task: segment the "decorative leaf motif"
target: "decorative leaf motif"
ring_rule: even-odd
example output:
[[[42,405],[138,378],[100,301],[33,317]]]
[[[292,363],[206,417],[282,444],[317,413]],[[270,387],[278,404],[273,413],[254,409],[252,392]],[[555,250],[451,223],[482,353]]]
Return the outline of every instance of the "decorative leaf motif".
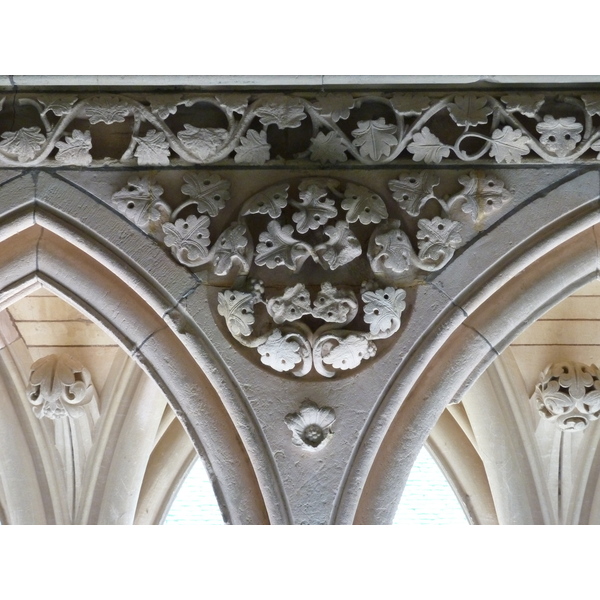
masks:
[[[164,120],[170,116],[176,114],[178,109],[178,105],[183,103],[183,97],[169,94],[153,94],[150,99],[150,109],[153,114]]]
[[[341,323],[346,323],[353,319],[356,314],[358,307],[356,297],[353,292],[340,290],[327,281],[321,285],[321,289],[316,298],[312,312],[313,316],[324,320],[328,322]]]
[[[162,228],[165,235],[164,242],[167,247],[170,247],[173,254],[181,264],[191,267],[196,267],[207,262],[209,254],[208,249],[210,243],[208,227],[210,223],[209,217],[203,216],[198,217],[194,215],[190,215],[187,219],[179,219],[172,223],[163,223]]]
[[[494,111],[488,104],[487,97],[479,97],[472,95],[466,95],[464,96],[455,96],[454,103],[449,103],[448,108],[450,115],[457,125],[462,126],[475,126],[479,124],[487,124],[489,115]]]
[[[426,204],[428,200],[437,198],[432,190],[440,183],[439,176],[434,173],[422,171],[418,173],[408,172],[400,173],[400,177],[395,180],[390,180],[388,184],[389,189],[393,192],[393,197],[398,203],[402,209],[412,216],[418,216],[422,207]]]
[[[498,163],[506,162],[507,163],[520,163],[522,157],[530,152],[528,142],[528,138],[519,130],[515,130],[508,126],[504,126],[501,131],[499,128],[492,133],[491,147],[489,152],[490,156],[495,158]]]
[[[89,151],[92,147],[91,135],[89,131],[82,132],[78,130],[74,130],[71,137],[65,135],[65,142],[60,141],[55,144],[58,149],[56,160],[62,164],[80,166],[89,166],[92,161],[92,157]]]
[[[418,222],[419,231],[417,233],[419,253],[420,260],[435,262],[446,257],[450,249],[452,251],[462,245],[462,238],[460,233],[461,227],[459,223],[438,217],[434,217],[432,220],[420,219]]]
[[[197,174],[185,175],[183,178],[186,183],[181,188],[182,192],[191,198],[184,205],[195,204],[199,213],[205,213],[212,217],[216,216],[230,198],[230,182],[216,174],[206,173],[204,174]]]
[[[349,223],[353,223],[358,220],[361,224],[366,225],[372,223],[378,223],[387,218],[388,214],[387,209],[384,202],[380,196],[371,192],[368,188],[350,183],[346,186],[345,193],[345,198],[341,204],[342,209],[347,210],[346,219]]]
[[[40,113],[44,115],[49,112],[53,112],[56,116],[61,117],[71,112],[72,106],[77,102],[78,98],[74,96],[50,95],[48,96],[44,95],[39,101],[44,106],[44,110]]]
[[[113,194],[111,201],[116,208],[127,218],[148,234],[155,229],[161,229],[160,225],[168,221],[170,214],[170,207],[161,198],[164,189],[145,177],[128,181],[128,186]]]
[[[339,94],[326,94],[317,96],[317,99],[314,106],[323,117],[330,118],[335,122],[349,118],[351,109],[355,106],[355,100],[351,94],[345,93],[341,93]]]
[[[259,266],[266,266],[271,269],[281,266],[285,266],[290,270],[295,271],[299,269],[309,255],[309,252],[306,245],[293,237],[294,230],[291,225],[281,226],[278,221],[271,221],[267,227],[267,232],[262,232],[259,237],[260,242],[256,248],[256,254],[255,263]]]
[[[337,221],[334,226],[329,226],[324,229],[324,233],[328,236],[329,240],[315,247],[314,250],[322,267],[334,270],[339,267],[350,262],[362,254],[361,244],[350,229],[347,221]]]
[[[267,135],[265,131],[258,132],[254,130],[248,130],[247,135],[240,139],[241,146],[235,149],[235,155],[234,159],[236,163],[243,164],[254,164],[261,165],[268,161],[270,157],[270,145],[267,141]]]
[[[279,324],[296,320],[308,314],[311,314],[310,295],[303,284],[295,284],[297,285],[285,289],[283,295],[269,299],[266,306],[268,314],[272,317],[275,323]]]
[[[108,124],[119,123],[124,122],[126,117],[131,113],[131,105],[118,96],[99,96],[90,100],[85,108],[85,115],[91,124],[103,123]]]
[[[344,141],[334,132],[330,132],[326,134],[319,132],[315,137],[311,139],[310,153],[311,153],[310,159],[322,164],[343,162],[347,161],[346,148]]]
[[[337,345],[327,344],[323,345],[322,358],[323,362],[330,365],[335,369],[346,370],[355,368],[363,361],[375,355],[376,351],[375,345],[363,336],[355,335],[349,335],[344,338],[336,338]]]
[[[541,134],[540,141],[548,150],[560,157],[563,157],[570,153],[581,139],[581,133],[583,130],[583,125],[577,122],[574,117],[568,117],[556,119],[550,115],[545,115],[543,122],[537,123],[536,130]]]
[[[544,104],[545,98],[543,94],[512,94],[510,95],[502,96],[501,99],[506,105],[506,109],[509,113],[518,112],[530,118],[534,118],[543,104]]]
[[[325,224],[329,219],[337,217],[337,210],[335,207],[335,202],[327,196],[328,190],[314,183],[311,183],[300,190],[299,194],[300,202],[291,202],[290,204],[299,210],[292,215],[292,219],[296,224],[297,231],[302,234],[310,230],[316,230]]]
[[[386,123],[384,118],[382,117],[376,120],[358,121],[358,128],[352,131],[352,136],[354,137],[353,144],[360,149],[360,155],[371,159],[377,161],[383,156],[389,156],[392,150],[398,143],[396,136],[397,127]]]
[[[455,206],[460,206],[461,211],[471,217],[473,221],[479,220],[512,199],[512,193],[504,188],[504,182],[493,176],[489,176],[484,173],[471,172],[469,175],[457,178],[463,188],[459,193],[453,196],[448,200],[447,204],[450,210]]]
[[[309,451],[316,451],[321,449],[326,445],[333,434],[331,430],[331,426],[335,420],[335,413],[333,409],[328,407],[318,407],[313,401],[307,400],[302,402],[299,412],[286,415],[285,419],[285,423],[292,432],[292,441],[295,445],[300,446]]]
[[[440,163],[443,158],[447,158],[450,153],[450,147],[442,143],[426,126],[420,131],[413,136],[413,141],[407,146],[407,150],[413,154],[413,160],[418,162],[422,160],[427,163]]]
[[[275,330],[269,337],[265,343],[256,348],[261,355],[261,362],[279,372],[286,372],[293,369],[296,365],[302,361],[301,348],[299,343],[290,338],[290,335],[283,336],[280,330]]]
[[[235,336],[248,336],[252,334],[252,326],[255,322],[254,311],[254,306],[256,299],[253,294],[241,291],[230,290],[218,293],[218,313],[224,317],[229,331]]]
[[[364,292],[362,296],[364,304],[364,322],[370,325],[370,331],[371,335],[382,337],[388,337],[394,333],[399,329],[401,320],[401,315],[406,306],[405,300],[406,292],[402,289],[396,289],[392,287],[385,287],[387,288]]]
[[[197,128],[189,124],[184,124],[184,131],[178,132],[177,136],[186,149],[202,160],[206,160],[215,155],[218,150],[224,145],[228,135],[228,130],[220,128]]]
[[[400,93],[394,93],[391,98],[391,102],[393,107],[397,113],[403,116],[418,116],[430,107],[431,101],[429,97],[416,94]]]
[[[166,135],[162,132],[152,129],[147,132],[145,138],[133,136],[133,138],[137,143],[137,147],[134,154],[137,159],[140,166],[151,166],[156,165],[165,166],[169,166],[169,156],[170,152],[169,145],[166,139]]]
[[[267,214],[273,219],[278,218],[281,214],[283,209],[287,205],[289,184],[278,184],[256,194],[249,199],[244,205],[240,213],[243,217],[250,214]]]
[[[0,148],[9,155],[16,156],[19,162],[25,162],[33,159],[46,141],[45,137],[41,132],[39,127],[30,127],[20,129],[15,132],[5,132],[1,134],[3,140],[0,144]]]
[[[369,255],[373,272],[378,273],[390,272],[400,275],[406,272],[411,268],[412,260],[415,254],[409,239],[406,234],[402,231],[400,221],[392,221],[375,230],[373,234],[369,249]]]
[[[220,106],[227,114],[230,118],[235,113],[243,114],[248,106],[249,96],[245,94],[229,94],[225,96],[217,96],[216,99]]]
[[[266,126],[274,123],[279,129],[296,128],[300,126],[302,121],[307,116],[304,110],[304,105],[300,99],[281,95],[276,96],[271,96],[269,100],[256,109],[256,115],[260,118],[260,122]]]
[[[234,222],[221,234],[213,247],[213,256],[212,261],[215,274],[220,276],[228,274],[236,262],[246,272],[250,269],[250,265],[252,250],[247,234],[247,229],[245,224],[241,222]]]
[[[582,98],[584,102],[587,111],[590,116],[600,115],[600,94],[591,94],[587,95],[583,95]]]

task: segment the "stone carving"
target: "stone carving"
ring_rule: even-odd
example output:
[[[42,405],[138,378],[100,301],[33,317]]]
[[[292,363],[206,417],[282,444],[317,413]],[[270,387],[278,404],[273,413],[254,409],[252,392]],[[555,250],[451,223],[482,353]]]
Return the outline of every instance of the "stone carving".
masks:
[[[365,186],[330,178],[307,178],[274,184],[252,195],[241,206],[235,220],[218,235],[211,221],[225,209],[231,197],[229,181],[215,173],[185,174],[181,190],[186,199],[173,209],[162,197],[163,188],[150,178],[131,179],[128,186],[112,195],[111,203],[130,220],[169,249],[176,260],[190,269],[205,271],[210,276],[227,277],[236,287],[219,292],[217,309],[232,336],[244,346],[256,349],[262,363],[277,372],[303,376],[313,369],[326,378],[358,366],[378,353],[375,342],[389,337],[399,330],[406,294],[403,288],[414,285],[421,278],[444,267],[467,238],[479,231],[489,215],[513,198],[500,179],[478,171],[458,176],[459,191],[447,198],[437,197],[435,189],[440,184],[440,176],[427,172],[403,172],[388,184],[400,210],[416,218],[430,201],[436,202],[440,216],[414,219],[409,228],[404,218],[391,218],[386,200]],[[277,119],[290,127],[300,118],[296,103],[280,113],[265,109],[265,120]],[[309,279],[282,287],[280,278],[301,273],[307,260],[313,263]],[[332,284],[331,273],[340,270],[346,285]],[[358,281],[348,268],[364,274]]]
[[[319,407],[313,402],[309,400],[305,400],[301,405],[298,412],[289,414],[285,418],[285,422],[292,433],[292,440],[294,444],[312,452],[323,449],[332,437],[333,433],[331,427],[335,420],[335,413],[333,409],[328,407]]]
[[[540,383],[536,386],[534,397],[537,402],[539,411],[542,416],[556,423],[559,428],[564,431],[580,431],[586,428],[590,422],[596,420],[600,415],[600,370],[594,365],[587,365],[570,361],[552,364],[540,374]]]
[[[89,372],[83,365],[73,358],[64,354],[53,354],[42,358],[34,363],[31,368],[27,393],[29,401],[32,405],[35,415],[40,419],[46,417],[53,420],[67,417],[76,418],[81,416],[85,410],[83,406],[91,401],[95,393]]]
[[[600,95],[563,92],[543,94],[461,93],[452,95],[391,93],[273,94],[201,94],[55,95],[15,94],[15,102],[0,103],[0,113],[6,114],[5,123],[20,123],[21,127],[0,132],[0,165],[28,167],[53,164],[82,166],[120,163],[125,166],[166,166],[170,164],[228,164],[261,165],[282,160],[336,165],[351,161],[368,165],[404,160],[437,164],[445,160],[482,161],[505,164],[538,159],[552,164],[599,160],[594,151],[600,151]],[[118,124],[118,136],[128,135],[127,149],[101,159],[92,159],[92,125],[107,127]],[[283,149],[277,131],[297,130],[297,135],[287,137]],[[201,127],[180,121],[184,118],[205,124]]]

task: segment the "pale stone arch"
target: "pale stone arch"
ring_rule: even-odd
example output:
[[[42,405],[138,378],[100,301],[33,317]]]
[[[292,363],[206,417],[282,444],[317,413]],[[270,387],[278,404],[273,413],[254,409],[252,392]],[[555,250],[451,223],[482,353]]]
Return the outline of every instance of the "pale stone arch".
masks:
[[[0,304],[5,307],[29,292],[32,284],[41,283],[65,297],[112,334],[164,392],[214,476],[215,490],[227,520],[233,523],[284,523],[288,521],[286,504],[279,488],[279,480],[263,441],[262,435],[233,380],[198,323],[184,308],[182,301],[193,293],[202,294],[199,283],[188,271],[172,262],[168,255],[133,225],[109,207],[61,178],[42,172],[31,172],[4,182],[0,189]]]
[[[347,485],[341,500],[337,519],[341,520],[355,510],[354,523],[390,523],[417,453],[448,403],[458,401],[496,357],[515,337],[549,308],[598,276],[598,223],[600,219],[598,172],[589,172],[576,175],[565,183],[522,204],[472,244],[440,275],[430,280],[434,288],[446,296],[448,302],[436,307],[435,315],[425,315],[432,307],[425,302],[416,308],[422,313],[413,317],[421,328],[421,335],[416,337],[406,360],[397,371],[371,423],[351,468],[349,479],[364,477],[365,484],[360,490]],[[430,327],[422,327],[426,319]]]

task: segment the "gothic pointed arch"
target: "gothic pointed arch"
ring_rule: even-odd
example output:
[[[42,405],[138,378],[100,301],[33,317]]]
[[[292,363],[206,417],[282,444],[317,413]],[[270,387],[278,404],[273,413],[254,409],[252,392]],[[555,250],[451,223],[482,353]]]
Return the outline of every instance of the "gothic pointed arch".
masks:
[[[191,311],[192,301],[201,302],[202,291],[198,281],[185,269],[177,265],[150,239],[102,202],[58,176],[39,171],[9,178],[0,187],[0,305],[4,308],[40,284],[67,299],[108,331],[151,377],[164,392],[214,477],[215,489],[227,520],[233,523],[287,522],[286,507],[278,488],[278,479],[260,431],[243,401],[243,396]]]

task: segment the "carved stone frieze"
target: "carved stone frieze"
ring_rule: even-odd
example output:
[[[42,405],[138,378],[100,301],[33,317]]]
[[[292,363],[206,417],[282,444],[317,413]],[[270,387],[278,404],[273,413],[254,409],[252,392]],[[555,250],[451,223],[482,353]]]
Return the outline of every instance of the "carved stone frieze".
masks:
[[[534,397],[537,402],[539,411],[542,416],[556,423],[559,428],[564,431],[580,431],[586,428],[590,422],[600,418],[600,370],[594,365],[590,365],[569,361],[551,364],[540,376],[540,383],[536,386]]]
[[[19,94],[0,100],[0,165],[18,167],[48,165],[74,166],[131,165],[148,166],[234,164],[247,166],[296,162],[323,165],[359,164],[374,165],[404,160],[435,164],[448,160],[489,162],[503,164],[539,161],[556,164],[598,160],[600,148],[600,94],[561,91],[544,93],[410,93],[362,92],[358,93],[150,94]],[[102,130],[125,140],[123,144],[110,144]],[[311,213],[308,203],[299,209],[299,220]]]
[[[312,452],[323,449],[331,438],[333,434],[331,427],[335,420],[335,413],[333,409],[328,407],[318,407],[313,401],[307,400],[302,403],[298,412],[289,414],[285,417],[285,422],[292,433],[292,440],[294,444]]]
[[[217,309],[232,336],[242,345],[257,350],[261,363],[278,372],[303,376],[314,370],[325,378],[354,368],[377,354],[376,341],[388,338],[399,330],[406,294],[405,289],[448,264],[457,249],[486,225],[486,217],[513,198],[500,179],[481,172],[460,173],[446,189],[455,193],[443,196],[437,192],[441,177],[432,172],[401,172],[387,183],[392,197],[384,197],[368,187],[340,179],[317,177],[291,179],[271,185],[246,198],[232,198],[230,182],[217,173],[184,174],[181,190],[185,199],[176,206],[162,197],[163,187],[149,178],[134,178],[112,195],[112,205],[145,232],[169,248],[176,261],[204,275],[204,279],[225,278],[219,286],[227,288],[217,294]],[[239,208],[226,224],[214,225],[230,202]],[[291,277],[303,277],[301,282],[287,284]]]
[[[81,416],[85,410],[83,406],[90,402],[94,396],[95,392],[89,371],[77,360],[66,354],[53,354],[44,357],[35,362],[31,367],[28,389],[28,398],[35,414],[40,419],[45,417],[53,420],[68,417],[76,418]]]

